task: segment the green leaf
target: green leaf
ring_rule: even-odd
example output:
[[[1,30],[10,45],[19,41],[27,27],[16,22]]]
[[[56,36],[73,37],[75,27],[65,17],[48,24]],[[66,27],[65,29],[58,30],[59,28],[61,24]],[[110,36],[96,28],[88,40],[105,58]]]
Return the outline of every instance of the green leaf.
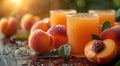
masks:
[[[85,1],[83,0],[75,0],[76,5],[79,7],[84,7],[85,5]]]
[[[116,62],[118,63],[115,64],[115,66],[120,66],[120,60]]]
[[[101,40],[99,36],[94,34],[91,35],[93,40],[96,39],[97,40]]]
[[[23,41],[28,39],[29,35],[29,33],[24,33],[26,34],[15,35],[11,37],[10,36],[10,40],[14,41],[15,40],[22,40]]]
[[[41,56],[40,58],[50,58],[59,57],[59,55],[57,51],[51,51],[53,52],[49,52],[42,55]]]
[[[53,58],[61,56],[62,58],[67,59],[69,58],[70,53],[71,49],[70,45],[66,44],[61,46],[58,48],[58,51],[54,51],[41,55],[40,59],[41,58]]]
[[[116,13],[116,21],[119,22],[120,20],[120,8],[119,8]]]
[[[116,16],[117,18],[120,17],[120,8],[119,8],[116,13]]]
[[[116,22],[120,22],[120,15],[117,19],[116,17]]]
[[[102,32],[106,29],[111,27],[111,25],[109,21],[106,21],[102,26]]]
[[[58,49],[58,54],[65,59],[68,59],[71,51],[71,48],[69,44],[67,44],[60,46]]]

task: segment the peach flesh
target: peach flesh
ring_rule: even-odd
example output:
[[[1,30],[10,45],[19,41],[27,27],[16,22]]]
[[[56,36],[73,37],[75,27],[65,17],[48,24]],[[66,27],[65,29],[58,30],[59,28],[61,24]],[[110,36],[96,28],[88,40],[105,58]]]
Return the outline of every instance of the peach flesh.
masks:
[[[88,43],[85,48],[85,52],[84,50],[85,54],[85,55],[88,59],[89,60],[96,63],[102,64],[111,62],[116,56],[117,52],[117,47],[114,41],[110,39],[107,39],[103,41],[105,46],[104,51],[103,49],[100,53],[96,53],[92,50],[92,46],[96,40],[93,40],[89,42]]]

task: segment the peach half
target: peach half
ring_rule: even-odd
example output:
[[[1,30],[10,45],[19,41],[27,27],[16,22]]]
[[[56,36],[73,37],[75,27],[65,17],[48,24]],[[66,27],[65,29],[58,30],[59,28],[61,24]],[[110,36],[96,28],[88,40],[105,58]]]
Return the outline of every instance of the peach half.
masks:
[[[8,17],[10,18],[2,18],[0,21],[0,31],[6,36],[4,37],[9,37],[15,34],[17,31],[19,24],[17,19],[13,17]]]
[[[54,37],[55,41],[54,48],[57,48],[64,44],[68,42],[68,39],[66,26],[62,25],[55,25],[57,26],[52,26],[48,31],[48,33],[52,35]]]
[[[89,60],[96,63],[100,64],[107,63],[111,61],[116,57],[117,51],[117,47],[114,41],[110,39],[106,39],[102,41],[100,40],[93,40],[87,43],[86,47],[85,45],[85,50],[84,51],[85,55],[88,59]]]
[[[26,14],[22,17],[21,22],[21,27],[24,31],[28,32],[32,29],[31,28],[35,22],[39,21],[41,19],[37,16],[35,16],[31,14]]]
[[[52,49],[54,44],[54,40],[52,36],[46,32],[43,31],[39,29],[38,29],[34,31],[30,34],[28,42],[29,44],[30,49],[34,51],[35,53],[39,54],[43,54],[48,52]]]

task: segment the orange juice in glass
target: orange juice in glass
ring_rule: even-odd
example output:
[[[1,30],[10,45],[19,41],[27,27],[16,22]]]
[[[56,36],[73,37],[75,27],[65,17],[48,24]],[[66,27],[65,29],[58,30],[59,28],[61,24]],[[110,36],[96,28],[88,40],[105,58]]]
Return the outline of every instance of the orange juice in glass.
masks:
[[[50,13],[51,26],[54,26],[60,24],[61,25],[65,25],[66,27],[66,18],[67,14],[72,13],[76,13],[76,10],[51,10]]]
[[[100,16],[100,24],[101,26],[104,22],[109,21],[110,21],[111,26],[114,26],[115,22],[115,10],[90,10],[87,12],[92,13],[98,13]]]
[[[71,55],[77,57],[84,57],[84,48],[87,42],[89,42],[91,39],[92,41],[91,34],[95,34],[98,35],[98,31],[99,21],[99,15],[97,14],[81,13],[77,13],[75,14],[68,14],[67,17],[67,27],[68,41],[69,45],[70,43],[71,49]]]

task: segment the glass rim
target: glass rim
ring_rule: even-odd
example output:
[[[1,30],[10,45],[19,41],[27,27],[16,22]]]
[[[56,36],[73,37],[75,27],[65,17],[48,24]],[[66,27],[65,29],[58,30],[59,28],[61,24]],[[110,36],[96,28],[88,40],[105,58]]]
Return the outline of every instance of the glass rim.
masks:
[[[97,12],[104,12],[108,13],[111,12],[115,12],[115,10],[113,9],[105,9],[107,10],[101,9],[103,10],[97,9],[92,9],[87,11],[90,12],[90,11]]]
[[[51,13],[58,12],[72,12],[73,11],[78,12],[74,9],[58,9],[54,10],[50,10]]]
[[[96,17],[100,15],[96,13],[71,13],[66,15],[68,16],[66,17],[87,17],[85,18],[92,17]]]

